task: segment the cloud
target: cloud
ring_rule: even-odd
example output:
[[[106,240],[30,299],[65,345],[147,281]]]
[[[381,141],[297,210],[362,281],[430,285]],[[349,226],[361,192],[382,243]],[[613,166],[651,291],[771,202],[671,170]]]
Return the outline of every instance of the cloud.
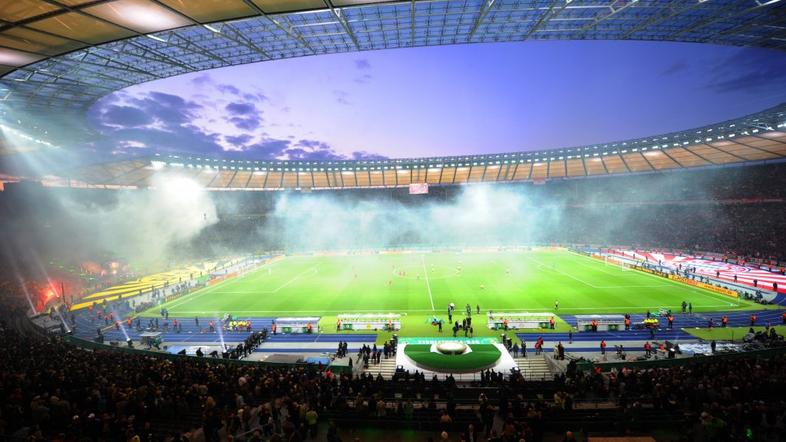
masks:
[[[300,146],[313,149],[329,149],[330,145],[327,143],[322,141],[305,139],[301,139],[296,143]]]
[[[225,106],[225,110],[232,115],[231,117],[226,120],[239,129],[250,131],[261,127],[262,119],[260,116],[261,111],[259,111],[253,103],[243,102],[233,102]]]
[[[287,142],[279,144],[280,149],[275,157],[276,159],[287,160],[326,161],[344,160],[353,159],[357,160],[384,159],[385,157],[362,151],[353,152],[349,155],[345,155],[336,151],[329,143],[323,141],[312,139],[299,139],[297,142]]]
[[[149,114],[136,107],[126,106],[110,105],[105,108],[101,115],[101,119],[102,123],[114,126],[129,127],[133,127],[149,125],[154,121],[153,117]]]
[[[226,93],[234,95],[240,95],[241,91],[236,87],[232,85],[224,84],[218,84],[216,87],[217,90],[223,93]]]
[[[211,76],[208,73],[204,73],[197,76],[190,80],[191,82],[192,83],[198,86],[203,86],[205,85],[214,83],[214,82]]]
[[[661,72],[661,76],[672,76],[683,72],[687,70],[689,66],[684,60],[679,60],[672,64]]]
[[[311,139],[301,139],[294,141],[287,139],[281,139],[269,138],[253,144],[246,145],[243,151],[254,154],[254,158],[266,159],[320,161],[337,160],[382,158],[371,154],[356,152],[349,156],[344,155],[335,151],[329,143],[323,141]]]
[[[285,151],[285,157],[279,159],[294,160],[325,161],[346,159],[342,156],[337,154],[331,150],[321,150],[323,149],[312,150],[300,148],[291,148]]]
[[[359,76],[354,78],[353,82],[360,84],[364,84],[368,83],[372,80],[373,76],[370,74],[365,74],[361,76]]]
[[[251,103],[241,102],[234,102],[228,104],[225,108],[228,112],[234,115],[249,115],[257,112],[255,105]]]
[[[327,143],[323,141],[308,139],[300,139],[280,155],[278,159],[297,160],[318,160],[322,161],[329,160],[336,160],[347,159],[339,154]]]
[[[242,134],[237,136],[225,135],[224,140],[229,143],[238,146],[244,146],[250,142],[254,137],[248,134]]]
[[[101,153],[110,152],[115,155],[121,155],[137,149],[154,147],[159,151],[202,153],[206,154],[222,152],[219,135],[195,126],[192,122],[199,116],[197,112],[203,108],[200,104],[176,95],[153,91],[141,95],[124,97],[123,104],[104,104],[97,113],[102,116],[96,123],[98,127],[106,136],[87,144],[86,149]]]
[[[388,157],[382,155],[366,152],[368,151],[356,151],[351,154],[351,159],[356,160],[381,160],[388,159]]]
[[[147,148],[150,147],[145,144],[145,143],[135,140],[124,140],[119,143],[119,147],[128,149],[129,148],[133,148],[140,149]]]
[[[366,59],[356,59],[354,61],[356,69],[361,70],[367,70],[371,69],[371,65],[369,61]]]
[[[269,100],[269,98],[264,94],[260,92],[256,92],[258,93],[243,93],[242,96],[245,99],[249,101],[256,102],[264,102]]]
[[[194,119],[196,110],[200,109],[201,105],[193,101],[187,100],[180,96],[154,91],[147,94],[141,97],[130,99],[129,104],[133,105],[154,118],[158,122],[165,125],[178,125],[185,124]]]
[[[95,147],[99,149],[113,149],[120,148],[120,154],[128,147],[132,147],[126,143],[137,143],[155,147],[157,151],[180,152],[186,151],[190,153],[209,154],[223,152],[223,148],[219,142],[221,137],[217,134],[205,132],[192,126],[169,127],[165,130],[149,128],[130,128],[117,130],[105,139],[96,142]]]
[[[227,120],[229,122],[239,129],[251,131],[260,127],[262,122],[261,118],[257,116],[235,116],[237,117],[232,117]]]
[[[349,100],[348,99],[349,95],[348,92],[341,90],[333,90],[333,94],[335,98],[337,103],[345,105],[349,105],[351,104]]]
[[[264,93],[258,91],[256,92],[244,90],[232,84],[222,83],[218,83],[211,77],[207,74],[202,74],[190,80],[194,85],[200,88],[207,86],[213,86],[211,89],[222,95],[231,95],[242,98],[249,102],[261,103],[270,100]],[[200,96],[207,100],[209,98],[203,94],[195,94],[191,96],[195,98]]]
[[[119,104],[115,99],[100,103],[94,117],[90,117],[90,121],[102,132],[110,136],[117,145],[111,146],[110,150],[116,147],[133,146],[127,143],[131,140],[138,140],[142,143],[149,146],[157,146],[156,142],[148,136],[144,139],[126,136],[129,132],[142,133],[146,132],[157,134],[162,132],[175,133],[186,131],[202,132],[190,126],[196,116],[196,112],[201,108],[199,104],[175,95],[158,92],[150,92],[142,95],[126,97]]]
[[[282,155],[285,150],[291,145],[291,141],[279,139],[267,139],[249,146],[247,146],[246,151],[258,154],[262,154],[259,159],[274,159]]]
[[[328,142],[308,135],[293,128],[283,134],[268,135],[261,127],[265,121],[257,104],[268,98],[261,93],[250,93],[249,100],[232,101],[217,107],[210,104],[210,95],[199,99],[188,99],[178,95],[155,91],[110,98],[99,104],[99,110],[90,119],[106,136],[95,140],[85,146],[85,151],[95,155],[125,155],[141,149],[153,149],[157,152],[187,153],[206,155],[224,154],[232,152],[245,158],[318,161],[355,159],[359,160],[380,159],[385,157],[365,151],[339,151]],[[333,92],[339,102],[348,103],[346,91],[337,90]],[[213,82],[208,78],[202,79],[202,83]],[[231,89],[223,88],[226,92],[234,95]]]
[[[733,55],[717,62],[714,71],[715,75],[710,81],[708,87],[718,93],[743,92],[750,93],[782,89],[786,82],[786,58],[775,56],[769,50],[743,49]]]

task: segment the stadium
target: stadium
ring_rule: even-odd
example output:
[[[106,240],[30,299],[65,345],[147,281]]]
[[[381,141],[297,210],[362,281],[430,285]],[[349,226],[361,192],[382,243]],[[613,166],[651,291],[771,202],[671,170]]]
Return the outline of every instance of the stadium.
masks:
[[[786,57],[786,3],[779,0],[412,0],[0,0],[0,439],[12,441],[430,441],[689,441],[786,441]],[[535,51],[541,60],[526,58],[522,48]]]

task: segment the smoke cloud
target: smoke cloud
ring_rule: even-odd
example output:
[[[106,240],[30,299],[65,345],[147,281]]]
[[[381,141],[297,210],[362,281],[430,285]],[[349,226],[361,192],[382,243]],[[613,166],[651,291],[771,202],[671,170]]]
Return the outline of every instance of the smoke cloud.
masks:
[[[172,173],[159,173],[154,176],[151,183],[151,190],[136,192],[121,192],[115,204],[107,207],[97,207],[91,211],[84,211],[84,202],[70,199],[64,201],[64,210],[72,214],[74,221],[93,231],[93,241],[128,262],[137,263],[142,266],[160,263],[177,254],[176,246],[186,243],[198,235],[202,230],[218,221],[216,208],[208,192],[194,180]]]
[[[128,191],[29,187],[6,191],[0,201],[11,216],[0,221],[1,248],[19,269],[36,269],[53,258],[73,262],[121,260],[140,272],[151,272],[182,263],[250,253],[319,251],[406,247],[504,246],[561,243],[680,247],[711,244],[741,224],[739,220],[730,218],[727,208],[714,203],[714,191],[727,192],[728,187],[744,181],[746,174],[735,177],[730,170],[555,181],[540,186],[529,183],[433,187],[429,195],[409,195],[404,188],[301,192],[210,192],[185,176],[163,170],[155,176],[151,189]]]
[[[35,277],[50,260],[75,263],[95,260],[99,261],[118,260],[128,263],[140,271],[156,271],[178,262],[191,260],[189,245],[204,229],[218,222],[216,206],[209,193],[195,181],[177,174],[163,172],[154,175],[151,190],[82,190],[43,188],[34,184],[24,184],[10,197],[19,201],[7,202],[16,213],[2,223],[3,250],[6,257]]]
[[[399,202],[380,192],[375,196],[358,197],[352,194],[325,193],[308,195],[282,195],[277,199],[271,214],[260,230],[267,239],[275,242],[286,250],[325,250],[409,246],[508,245],[541,241],[549,225],[553,225],[560,214],[559,206],[537,206],[527,193],[496,186],[471,186],[465,188],[456,196],[444,201],[414,196]]]

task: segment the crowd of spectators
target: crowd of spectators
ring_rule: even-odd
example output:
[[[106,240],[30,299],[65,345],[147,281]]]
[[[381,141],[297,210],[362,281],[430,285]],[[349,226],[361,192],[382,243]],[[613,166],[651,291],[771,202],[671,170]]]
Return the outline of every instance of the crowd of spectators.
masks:
[[[470,385],[458,385],[452,377],[427,379],[423,374],[397,373],[391,381],[367,374],[333,373],[319,366],[274,367],[257,364],[188,357],[176,358],[127,353],[117,350],[86,351],[57,339],[19,331],[0,321],[0,437],[12,440],[89,440],[174,441],[227,440],[314,440],[319,420],[324,421],[322,435],[330,441],[341,440],[342,429],[367,423],[389,422],[397,425],[425,421],[438,439],[443,430],[451,440],[468,439],[470,433],[478,440],[503,441],[542,440],[544,432],[581,428],[570,416],[582,416],[575,404],[604,401],[615,404],[622,414],[609,416],[607,431],[625,431],[626,427],[639,428],[652,413],[667,412],[689,426],[676,440],[726,441],[730,440],[784,441],[786,412],[786,355],[764,359],[700,360],[680,368],[626,369],[605,373],[577,370],[573,362],[566,373],[549,382],[526,382],[521,375],[488,371]],[[255,345],[262,334],[251,334],[236,355]],[[669,428],[671,422],[661,419],[647,424]],[[21,303],[15,309],[17,316],[25,312]],[[373,354],[373,346],[361,354]],[[770,339],[762,334],[755,339]]]
[[[4,356],[0,360],[0,437],[15,437],[21,440],[219,440],[219,436],[246,434],[247,440],[254,440],[254,431],[274,440],[300,440],[307,435],[309,428],[306,417],[309,411],[330,406],[338,384],[337,379],[313,368],[272,368],[254,364],[243,364],[183,357],[175,359],[111,351],[83,351],[52,337],[43,338],[20,333],[3,323],[0,327],[0,347]],[[161,421],[180,423],[181,427],[166,435],[155,434]]]
[[[613,370],[609,373],[571,370],[565,379],[563,397],[571,401],[591,399],[611,399],[623,407],[626,413],[635,417],[649,409],[678,410],[685,416],[685,421],[691,424],[683,440],[720,441],[754,440],[761,441],[786,441],[786,354],[766,359],[743,358],[697,361],[691,364],[666,368],[634,369]]]

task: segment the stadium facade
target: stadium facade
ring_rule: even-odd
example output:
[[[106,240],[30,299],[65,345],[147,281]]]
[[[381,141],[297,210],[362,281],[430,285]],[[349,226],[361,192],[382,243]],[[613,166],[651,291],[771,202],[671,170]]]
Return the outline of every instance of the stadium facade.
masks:
[[[693,42],[762,48],[778,51],[786,50],[786,2],[775,0],[658,1],[654,0],[518,0],[381,2],[360,0],[231,0],[196,2],[168,0],[117,0],[81,1],[29,0],[7,9],[0,30],[0,104],[7,129],[19,131],[32,138],[45,138],[43,132],[91,137],[84,112],[101,97],[132,85],[187,73],[247,63],[331,53],[439,45],[546,40],[627,40]],[[157,167],[181,167],[193,170],[193,175],[203,184],[212,189],[250,189],[396,187],[411,183],[452,184],[471,182],[540,180],[780,160],[786,155],[786,104],[747,117],[681,132],[607,144],[534,152],[439,158],[327,162],[277,161],[237,161],[176,155],[147,157],[82,168],[44,179],[47,185],[70,186],[145,187]]]

